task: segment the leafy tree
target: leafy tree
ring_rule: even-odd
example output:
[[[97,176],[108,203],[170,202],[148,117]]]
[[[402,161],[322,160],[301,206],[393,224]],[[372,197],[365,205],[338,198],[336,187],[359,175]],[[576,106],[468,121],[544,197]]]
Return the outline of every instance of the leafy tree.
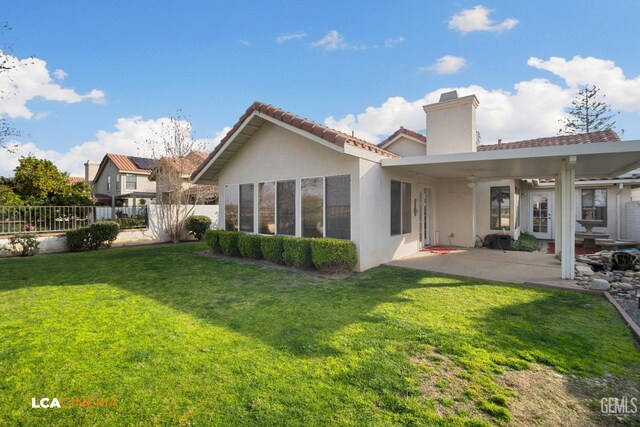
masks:
[[[558,133],[560,135],[571,135],[581,133],[586,133],[603,130],[613,129],[616,123],[613,119],[615,115],[620,113],[613,113],[610,105],[604,101],[605,95],[600,95],[600,89],[594,85],[591,86],[587,85],[583,88],[581,88],[572,102],[572,107],[567,111],[569,116],[559,120],[562,126]]]
[[[86,206],[91,204],[91,189],[86,183],[77,183],[73,184],[69,182],[67,173],[61,172],[51,161],[30,156],[20,158],[18,166],[15,170],[15,192],[27,205],[36,206],[40,205],[65,206]]]

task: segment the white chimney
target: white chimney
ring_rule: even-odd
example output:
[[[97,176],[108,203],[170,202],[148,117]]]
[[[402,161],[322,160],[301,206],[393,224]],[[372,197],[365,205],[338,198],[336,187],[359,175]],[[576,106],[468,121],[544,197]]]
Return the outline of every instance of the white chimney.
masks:
[[[85,182],[90,185],[93,185],[93,182],[99,167],[99,163],[97,163],[89,160],[84,164],[85,168]]]
[[[439,102],[422,107],[426,114],[427,143],[426,154],[431,155],[471,152],[476,152],[476,110],[479,104],[475,94],[458,98],[457,90],[441,94]]]

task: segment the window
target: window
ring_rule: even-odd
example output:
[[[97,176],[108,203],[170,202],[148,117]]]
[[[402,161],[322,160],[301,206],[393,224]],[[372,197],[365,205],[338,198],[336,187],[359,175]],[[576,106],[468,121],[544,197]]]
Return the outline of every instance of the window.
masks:
[[[272,182],[259,183],[258,196],[259,203],[258,208],[258,232],[261,234],[275,234],[275,183]]]
[[[495,230],[510,229],[510,187],[506,186],[502,187],[490,187],[490,229]]]
[[[120,174],[117,174],[116,177],[116,190],[119,191],[120,189]]]
[[[391,220],[390,225],[391,235],[397,235],[411,233],[411,184],[409,183],[391,180]]]
[[[582,219],[588,219],[601,220],[604,222],[597,226],[606,227],[607,225],[607,189],[583,189],[581,193],[582,207]]]
[[[350,175],[344,175],[342,176],[334,176],[326,178],[326,237],[350,240]]]
[[[301,180],[302,235],[302,237],[323,237],[324,224],[323,211],[323,178],[308,178]]]
[[[240,231],[249,232],[254,232],[254,184],[244,184],[239,186],[240,190],[240,200],[239,227]]]
[[[137,188],[137,176],[132,174],[127,174],[126,177],[126,189],[131,189],[136,190]]]
[[[230,231],[238,231],[238,184],[234,185],[226,185],[224,194],[225,200],[225,230]]]
[[[295,180],[289,181],[281,181],[277,183],[277,233],[284,235],[295,235],[295,212],[296,184]]]

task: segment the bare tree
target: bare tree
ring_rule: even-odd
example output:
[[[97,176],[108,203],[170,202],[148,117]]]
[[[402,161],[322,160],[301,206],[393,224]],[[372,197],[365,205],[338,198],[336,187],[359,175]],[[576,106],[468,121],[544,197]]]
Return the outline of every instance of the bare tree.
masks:
[[[11,52],[11,48],[6,41],[6,34],[12,29],[6,22],[0,25],[0,39],[4,40],[0,46],[0,79],[6,78],[11,82],[10,72],[21,65],[7,52]],[[17,144],[8,142],[10,138],[22,136],[22,133],[0,113],[0,150],[5,150],[9,152],[14,152]],[[8,96],[12,93],[0,89],[0,103]]]
[[[156,181],[157,191],[156,204],[160,207],[162,225],[172,242],[178,242],[182,235],[186,219],[192,214],[196,206],[217,197],[217,188],[211,186],[195,185],[191,183],[190,175],[200,164],[205,158],[206,141],[193,139],[191,123],[188,118],[179,110],[176,115],[169,118],[153,138],[144,141],[146,151],[157,162],[150,178]]]

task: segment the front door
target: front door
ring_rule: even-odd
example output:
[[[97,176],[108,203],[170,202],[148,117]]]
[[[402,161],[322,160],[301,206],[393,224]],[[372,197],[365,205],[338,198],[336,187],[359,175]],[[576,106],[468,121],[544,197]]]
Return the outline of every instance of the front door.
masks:
[[[543,239],[552,239],[552,233],[553,197],[553,193],[549,192],[537,192],[535,193],[530,193],[530,225],[529,229],[536,238]]]
[[[431,231],[430,227],[431,219],[430,211],[431,207],[431,193],[430,189],[426,188],[422,188],[420,192],[420,237],[421,247],[429,246],[432,244],[431,239]]]

